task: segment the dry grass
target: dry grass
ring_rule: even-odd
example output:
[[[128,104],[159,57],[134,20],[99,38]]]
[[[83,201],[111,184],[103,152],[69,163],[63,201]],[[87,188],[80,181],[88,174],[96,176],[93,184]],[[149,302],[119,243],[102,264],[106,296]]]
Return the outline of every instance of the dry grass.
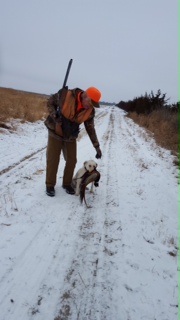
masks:
[[[175,113],[167,112],[164,110],[156,110],[147,115],[143,114],[139,114],[139,116],[136,112],[132,112],[127,115],[135,122],[141,126],[146,128],[154,134],[154,137],[159,145],[169,150],[171,150],[174,155],[179,155],[179,113]]]
[[[20,119],[24,121],[34,122],[45,118],[47,114],[47,110],[46,106],[47,100],[49,96],[41,94],[34,93],[17,90],[5,88],[0,87],[0,126],[3,126],[5,122],[12,118],[15,119]]]

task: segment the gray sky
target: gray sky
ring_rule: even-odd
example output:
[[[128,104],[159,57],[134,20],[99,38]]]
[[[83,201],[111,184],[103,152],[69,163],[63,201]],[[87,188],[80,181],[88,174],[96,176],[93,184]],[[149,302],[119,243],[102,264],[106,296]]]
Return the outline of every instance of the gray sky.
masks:
[[[102,93],[102,101],[112,102],[127,101],[151,91],[155,93],[160,89],[162,93],[166,93],[171,103],[179,101],[179,0],[0,0],[0,86],[48,94],[58,91],[62,85],[69,60],[73,58],[73,62],[68,80],[69,88],[79,87],[85,90],[88,86],[96,86]]]

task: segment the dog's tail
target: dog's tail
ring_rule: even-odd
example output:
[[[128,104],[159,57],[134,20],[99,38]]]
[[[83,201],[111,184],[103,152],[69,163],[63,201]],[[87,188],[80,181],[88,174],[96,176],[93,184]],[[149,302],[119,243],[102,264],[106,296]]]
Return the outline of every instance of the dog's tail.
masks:
[[[93,172],[85,172],[84,176],[83,174],[82,180],[80,186],[80,202],[82,203],[83,201],[83,199],[86,205],[86,207],[88,207],[87,202],[86,204],[85,193],[86,186],[90,183],[94,182],[94,185],[97,186],[98,186],[98,183],[100,179],[100,173],[96,170],[91,171]]]

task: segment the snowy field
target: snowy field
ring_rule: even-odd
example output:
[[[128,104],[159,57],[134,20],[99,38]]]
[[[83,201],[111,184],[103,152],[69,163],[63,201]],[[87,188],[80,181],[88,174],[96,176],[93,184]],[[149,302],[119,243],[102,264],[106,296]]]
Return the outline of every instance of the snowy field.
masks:
[[[93,208],[87,209],[84,204],[80,204],[78,197],[66,194],[61,186],[64,163],[63,156],[61,159],[55,198],[50,198],[45,193],[45,178],[47,131],[42,121],[34,124],[16,122],[17,131],[1,129],[0,136],[0,300],[0,320],[177,320],[179,304],[178,284],[179,270],[178,258],[179,252],[179,226],[178,169],[173,164],[173,159],[170,152],[157,146],[153,138],[131,120],[126,117],[124,112],[115,107],[101,107],[96,113],[96,129],[103,155],[102,159],[96,160],[101,174],[101,180],[93,195],[86,191],[86,200]],[[78,160],[76,169],[80,168],[85,160],[95,159],[95,151],[82,125],[78,143]]]

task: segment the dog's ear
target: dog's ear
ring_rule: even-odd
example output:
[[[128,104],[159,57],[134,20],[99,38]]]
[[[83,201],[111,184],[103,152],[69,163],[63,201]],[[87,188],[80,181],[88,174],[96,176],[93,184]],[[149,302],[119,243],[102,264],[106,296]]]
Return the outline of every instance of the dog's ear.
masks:
[[[96,169],[98,165],[96,162]]]
[[[85,161],[84,163],[84,167],[85,167],[88,161]]]

